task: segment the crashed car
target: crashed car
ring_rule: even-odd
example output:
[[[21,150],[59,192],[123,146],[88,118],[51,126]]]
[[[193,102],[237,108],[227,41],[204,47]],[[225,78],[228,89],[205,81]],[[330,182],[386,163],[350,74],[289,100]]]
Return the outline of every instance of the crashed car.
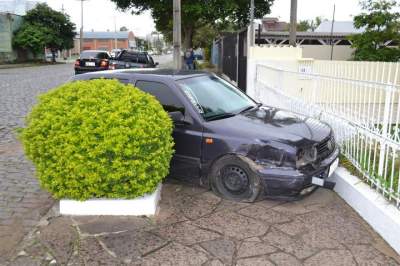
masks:
[[[132,84],[142,90],[155,96],[170,115],[174,123],[173,135],[175,143],[175,153],[171,162],[170,176],[196,180],[202,185],[210,188],[219,196],[232,200],[250,202],[267,197],[272,198],[288,198],[295,199],[308,193],[315,187],[333,188],[334,183],[326,181],[338,165],[339,148],[336,144],[333,132],[330,126],[318,120],[258,103],[229,83],[213,74],[202,72],[155,69],[143,70],[131,70],[109,71],[90,73],[74,77],[80,80],[100,78],[113,79]]]

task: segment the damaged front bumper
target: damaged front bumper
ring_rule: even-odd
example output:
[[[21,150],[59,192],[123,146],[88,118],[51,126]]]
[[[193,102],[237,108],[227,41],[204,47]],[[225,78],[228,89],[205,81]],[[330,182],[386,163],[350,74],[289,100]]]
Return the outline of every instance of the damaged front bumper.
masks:
[[[258,169],[258,173],[261,179],[264,189],[263,198],[273,198],[292,199],[301,197],[314,191],[319,186],[333,189],[334,184],[330,183],[326,183],[325,179],[328,177],[331,166],[335,168],[339,154],[339,149],[337,146],[334,151],[326,158],[320,162],[317,169],[309,170],[302,170],[286,167],[277,167],[273,168],[269,167]]]

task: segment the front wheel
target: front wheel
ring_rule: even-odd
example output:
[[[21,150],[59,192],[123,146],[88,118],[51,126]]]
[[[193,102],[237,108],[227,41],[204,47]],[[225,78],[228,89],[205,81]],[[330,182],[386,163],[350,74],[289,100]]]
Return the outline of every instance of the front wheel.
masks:
[[[246,202],[254,202],[258,197],[262,189],[260,179],[256,173],[252,168],[251,163],[243,157],[236,155],[228,155],[221,158],[213,164],[210,174],[210,182],[212,190],[218,195],[226,199],[230,200]]]

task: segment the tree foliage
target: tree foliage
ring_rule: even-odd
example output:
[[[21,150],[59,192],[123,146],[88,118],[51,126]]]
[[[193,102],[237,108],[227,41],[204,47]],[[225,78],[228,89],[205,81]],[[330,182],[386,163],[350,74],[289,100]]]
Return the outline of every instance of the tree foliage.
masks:
[[[249,24],[249,17],[250,1],[246,0],[183,0],[181,4],[182,17],[182,24],[183,46],[187,48],[193,46],[193,37],[197,30],[207,25],[219,28],[224,25],[235,25],[236,29],[244,27]],[[120,8],[125,10],[132,8],[134,14],[139,14],[146,10],[150,10],[156,25],[157,30],[163,33],[167,40],[171,40],[173,24],[173,4],[171,0],[112,0]],[[255,0],[255,18],[261,18],[270,12],[270,8],[274,0]]]
[[[61,12],[56,11],[52,9],[46,4],[37,4],[35,8],[31,10],[24,16],[24,20],[20,28],[15,33],[13,40],[14,46],[32,51],[35,56],[41,53],[45,47],[49,48],[53,54],[53,60],[56,51],[64,49],[69,49],[73,47],[73,39],[75,35],[75,24],[71,22],[69,16]]]
[[[318,16],[313,20],[301,20],[297,25],[297,31],[315,31],[316,28],[320,25],[322,21],[322,17]]]
[[[356,49],[354,53],[354,60],[377,61],[400,61],[400,13],[394,11],[394,8],[400,5],[396,1],[388,0],[366,0],[360,3],[364,12],[354,17],[354,23],[355,27],[364,29],[363,33],[351,36],[350,38],[353,43],[352,47]],[[387,45],[389,41],[398,46],[388,47]]]

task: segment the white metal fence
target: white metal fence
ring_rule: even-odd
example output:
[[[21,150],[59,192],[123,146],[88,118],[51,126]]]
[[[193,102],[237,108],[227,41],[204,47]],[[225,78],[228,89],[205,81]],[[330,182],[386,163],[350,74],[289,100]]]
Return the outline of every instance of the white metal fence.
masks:
[[[371,73],[375,77],[361,79],[357,65],[353,65],[348,69],[339,69],[327,74],[316,73],[305,61],[296,70],[290,62],[285,69],[284,63],[269,62],[256,65],[255,91],[254,95],[260,102],[311,116],[327,122],[333,127],[337,139],[341,147],[341,151],[363,175],[363,179],[392,202],[400,208],[400,105],[400,86],[398,85],[400,77],[400,64],[394,64],[387,68],[390,73],[377,73]],[[348,71],[354,71],[355,78],[347,78],[340,74]]]

